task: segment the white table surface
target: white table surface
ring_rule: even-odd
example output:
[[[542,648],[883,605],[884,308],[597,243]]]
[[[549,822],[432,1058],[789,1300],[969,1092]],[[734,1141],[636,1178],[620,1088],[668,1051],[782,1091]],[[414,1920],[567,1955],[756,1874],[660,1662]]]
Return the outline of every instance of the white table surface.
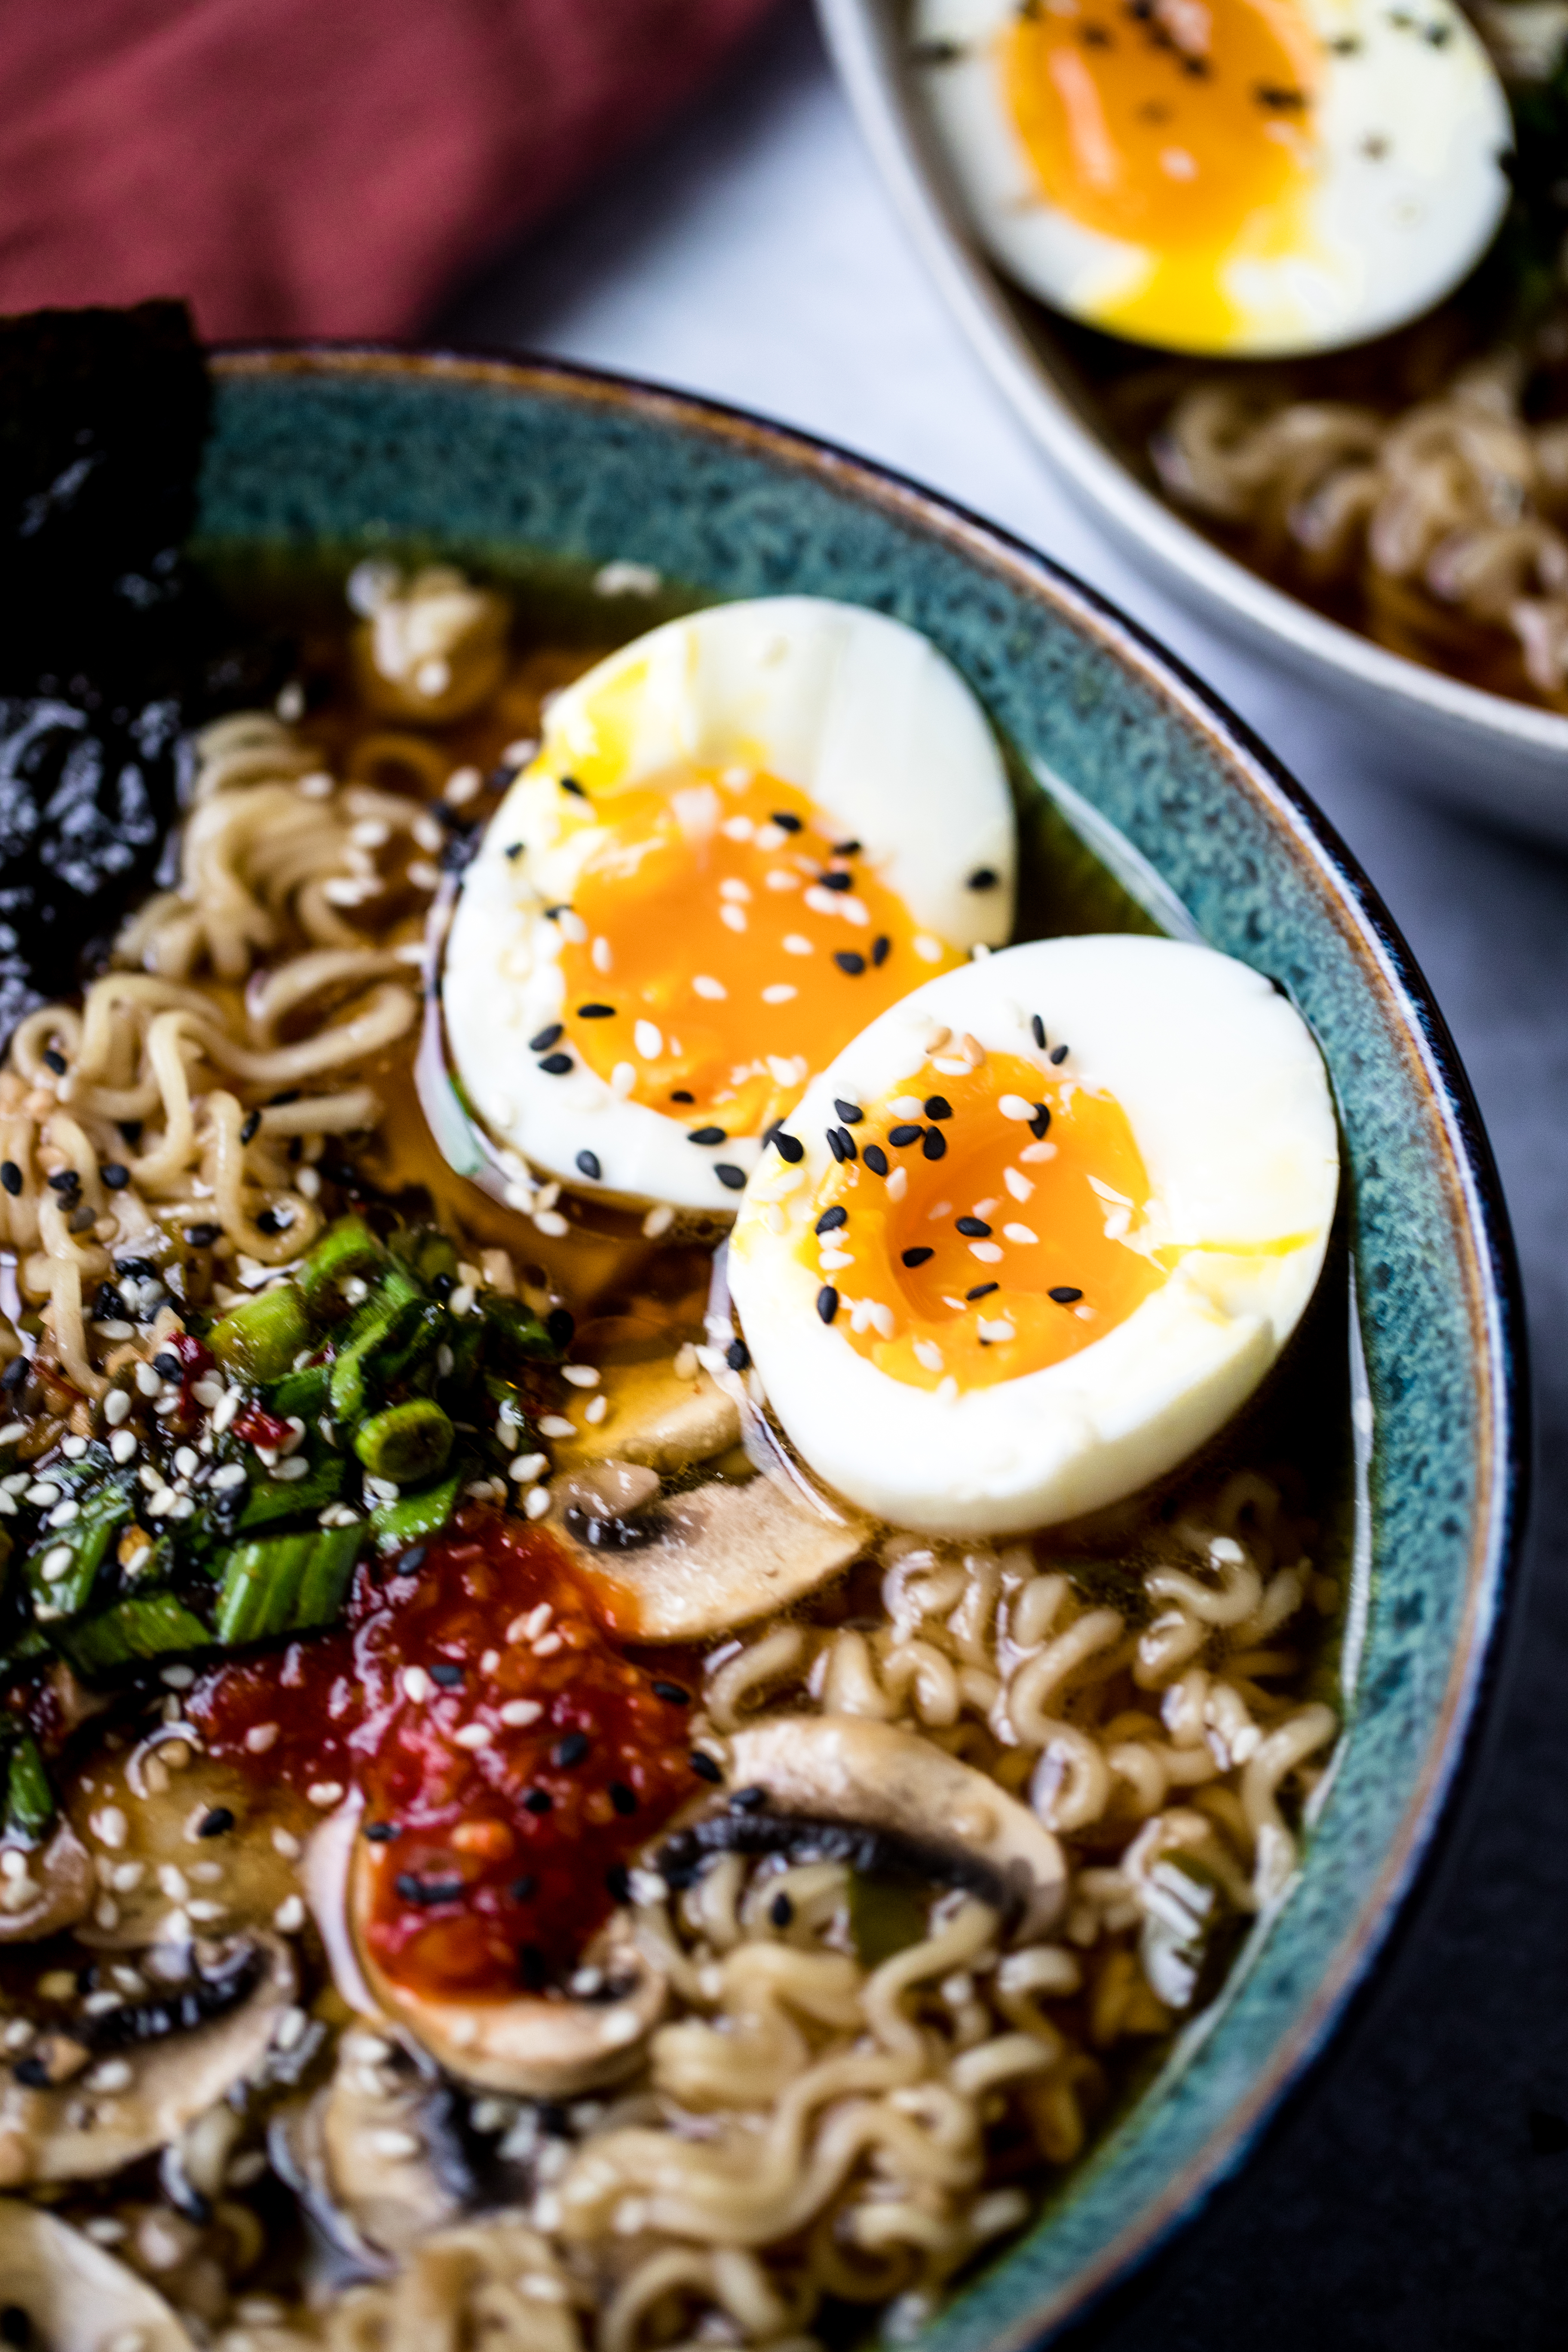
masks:
[[[1473,1775],[1446,1872],[1398,1965],[1269,2153],[1158,2274],[1159,2346],[1320,2347],[1331,2318],[1337,2347],[1547,2342],[1533,2330],[1563,2309],[1568,2178],[1547,2197],[1525,2119],[1531,2105],[1568,2117],[1568,2026],[1563,1995],[1568,1832],[1568,859],[1398,794],[1381,782],[1320,700],[1201,625],[1133,571],[1059,488],[961,341],[904,240],[832,76],[805,0],[790,0],[700,103],[563,217],[505,257],[432,327],[448,340],[547,352],[713,395],[816,432],[919,478],[1042,548],[1133,614],[1213,685],[1293,770],[1362,859],[1429,976],[1477,1087],[1514,1213],[1535,1334],[1542,1447],[1535,1534],[1482,1768]],[[1153,2346],[1155,2290],[1146,2282],[1091,2330],[1096,2344]],[[1411,2165],[1408,2135],[1420,2110],[1423,2162]]]

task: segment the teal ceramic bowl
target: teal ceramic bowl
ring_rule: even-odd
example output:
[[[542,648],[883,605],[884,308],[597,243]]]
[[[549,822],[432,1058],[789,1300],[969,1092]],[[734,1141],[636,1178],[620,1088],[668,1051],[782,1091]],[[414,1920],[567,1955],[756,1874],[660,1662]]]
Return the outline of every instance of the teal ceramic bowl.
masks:
[[[782,429],[654,389],[542,364],[357,350],[230,352],[216,360],[216,416],[203,488],[202,540],[225,564],[310,566],[389,547],[469,557],[589,610],[593,572],[612,561],[655,567],[666,584],[619,632],[692,603],[792,590],[854,600],[893,614],[929,634],[969,677],[1018,753],[1028,832],[1042,856],[1120,918],[1199,937],[1272,975],[1311,1023],[1332,1074],[1343,1130],[1352,1346],[1362,1360],[1348,1539],[1352,1600],[1337,1667],[1346,1733],[1312,1802],[1302,1870],[1276,1911],[1258,1923],[1216,2003],[1197,2019],[1026,2238],[973,2280],[926,2334],[933,2352],[993,2352],[1041,2338],[1081,2308],[1239,2164],[1269,2111],[1319,2049],[1382,1946],[1432,1843],[1478,1711],[1522,1513],[1522,1332],[1505,1211],[1467,1082],[1418,971],[1365,880],[1304,795],[1215,698],[1131,625],[1038,554],[911,485]]]

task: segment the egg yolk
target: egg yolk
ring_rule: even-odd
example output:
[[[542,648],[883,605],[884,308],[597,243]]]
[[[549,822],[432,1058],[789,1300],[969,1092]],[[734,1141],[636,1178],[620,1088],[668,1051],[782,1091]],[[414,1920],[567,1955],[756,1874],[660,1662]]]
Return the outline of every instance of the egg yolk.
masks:
[[[1112,1095],[1014,1056],[996,1054],[974,1067],[942,1055],[896,1096],[877,1106],[840,1103],[834,1172],[817,1194],[815,1224],[800,1246],[820,1282],[816,1312],[845,1332],[851,1346],[891,1377],[931,1391],[950,1381],[961,1391],[987,1387],[1068,1359],[1121,1322],[1166,1279],[1167,1261],[1142,1238],[1152,1189],[1126,1114]]]
[[[730,1137],[763,1133],[795,1104],[812,1071],[824,1067],[861,1028],[921,982],[964,961],[963,954],[917,926],[900,898],[877,877],[860,849],[797,789],[757,768],[691,769],[582,802],[582,821],[605,829],[584,866],[562,925],[563,1026],[583,1060],[623,1097],[687,1121],[715,1150]]]
[[[1233,337],[1244,320],[1221,275],[1235,261],[1273,259],[1311,248],[1303,204],[1313,184],[1312,108],[1319,63],[1315,39],[1290,0],[1028,0],[1004,38],[1002,69],[1007,104],[1044,197],[1081,226],[1146,250],[1150,265],[1140,282],[1094,314],[1117,331],[1175,348],[1215,348]]]

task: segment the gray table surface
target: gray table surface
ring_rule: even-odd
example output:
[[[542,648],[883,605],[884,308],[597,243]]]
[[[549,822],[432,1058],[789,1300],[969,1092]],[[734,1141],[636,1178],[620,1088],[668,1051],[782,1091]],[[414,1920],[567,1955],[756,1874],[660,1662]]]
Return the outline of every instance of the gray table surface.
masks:
[[[708,393],[816,431],[928,481],[1037,545],[1100,588],[1174,648],[1254,725],[1321,803],[1370,874],[1430,980],[1473,1081],[1503,1175],[1524,1272],[1534,1349],[1539,1450],[1533,1528],[1489,1721],[1440,1861],[1388,1964],[1320,2068],[1244,2169],[1189,2231],[1082,2326],[1081,2342],[1125,2352],[1300,2347],[1544,2347],[1568,2345],[1568,858],[1395,793],[1374,778],[1373,756],[1311,696],[1215,635],[1132,572],[1051,479],[926,284],[872,172],[803,0],[791,0],[700,106],[574,209],[496,263],[431,329],[452,340],[547,352]]]

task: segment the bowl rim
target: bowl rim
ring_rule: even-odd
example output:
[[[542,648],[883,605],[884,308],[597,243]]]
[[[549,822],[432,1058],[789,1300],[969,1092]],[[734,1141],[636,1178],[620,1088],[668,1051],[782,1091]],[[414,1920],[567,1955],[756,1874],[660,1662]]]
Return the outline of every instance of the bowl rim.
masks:
[[[1507,1204],[1479,1108],[1447,1025],[1410,950],[1365,872],[1326,816],[1249,726],[1152,634],[1053,559],[942,493],[831,441],[731,404],[641,379],[542,355],[398,342],[305,340],[210,345],[208,361],[220,382],[265,376],[390,377],[531,394],[621,410],[656,425],[729,445],[851,495],[1008,580],[1046,604],[1167,703],[1275,815],[1339,919],[1429,1097],[1429,1117],[1471,1255],[1467,1297],[1481,1432],[1464,1598],[1431,1740],[1375,1875],[1309,1998],[1245,2092],[1170,2181],[1047,2303],[991,2338],[991,2352],[1022,2352],[1083,2313],[1151,2255],[1240,2164],[1370,1989],[1431,1876],[1457,1812],[1457,1797],[1498,1678],[1500,1632],[1517,1578],[1530,1492],[1530,1374],[1523,1296]]]
[[[1468,684],[1380,645],[1273,584],[1217,546],[1141,482],[1079,415],[1012,310],[1001,276],[980,248],[910,98],[892,42],[889,0],[815,0],[823,32],[860,130],[907,233],[973,351],[1079,502],[1098,512],[1185,585],[1194,585],[1214,604],[1227,627],[1307,674],[1347,673],[1372,693],[1503,743],[1559,755],[1568,799],[1568,717]]]

